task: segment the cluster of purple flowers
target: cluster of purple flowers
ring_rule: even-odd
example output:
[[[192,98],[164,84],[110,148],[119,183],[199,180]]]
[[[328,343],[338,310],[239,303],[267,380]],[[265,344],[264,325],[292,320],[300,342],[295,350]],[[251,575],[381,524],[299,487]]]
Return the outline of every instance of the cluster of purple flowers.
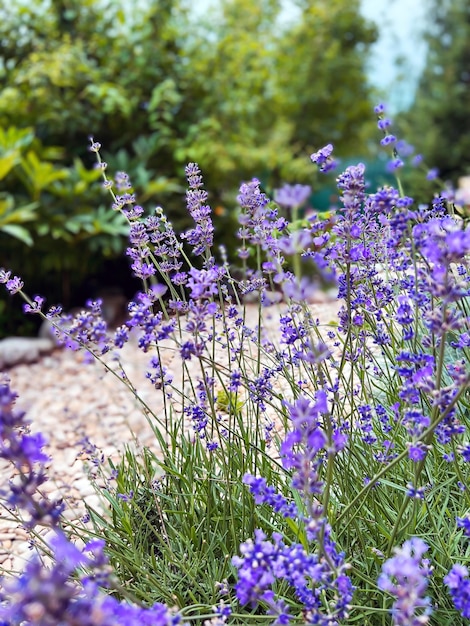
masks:
[[[81,552],[61,533],[57,533],[50,542],[54,564],[45,568],[39,559],[34,559],[27,564],[22,574],[16,578],[11,578],[3,580],[3,589],[0,593],[0,625],[5,626],[112,626],[124,624],[131,626],[176,626],[180,621],[180,616],[170,612],[165,605],[158,603],[148,609],[130,604],[103,592],[102,588],[109,583],[106,558],[103,553],[103,542],[95,541],[86,545]],[[78,580],[72,577],[78,573]]]
[[[311,161],[318,166],[321,172],[326,173],[332,170],[337,166],[337,162],[333,159],[332,155],[333,151],[333,144],[328,144],[310,156]]]
[[[243,481],[249,486],[257,504],[267,504],[285,517],[296,518],[304,525],[311,550],[298,543],[287,545],[279,533],[273,533],[272,540],[266,540],[266,535],[260,530],[256,531],[254,540],[249,540],[240,546],[242,557],[234,557],[232,561],[238,570],[238,580],[235,587],[238,599],[243,604],[249,603],[254,606],[261,602],[267,609],[267,614],[277,616],[273,624],[289,624],[291,619],[289,606],[282,598],[278,598],[271,588],[276,580],[286,580],[292,588],[297,599],[303,607],[305,623],[318,624],[334,624],[347,617],[354,589],[351,580],[345,573],[347,566],[344,560],[344,554],[338,552],[321,505],[317,499],[322,493],[323,484],[320,478],[320,470],[325,458],[340,452],[346,446],[346,437],[337,429],[324,430],[322,419],[328,412],[327,398],[323,392],[318,392],[314,401],[302,396],[293,404],[288,406],[293,429],[286,436],[280,450],[284,467],[292,472],[292,487],[299,492],[306,507],[305,513],[268,485],[264,479],[246,475]]]
[[[382,573],[378,580],[378,587],[397,597],[391,611],[394,626],[425,626],[429,621],[432,610],[430,598],[426,595],[428,584],[428,579],[432,572],[429,561],[423,558],[424,553],[428,550],[428,546],[420,538],[412,538],[404,543],[401,549],[395,549],[395,556],[386,561],[382,568]]]
[[[213,243],[213,237],[214,229],[211,218],[211,210],[207,204],[208,195],[206,191],[202,189],[203,185],[201,173],[198,164],[191,163],[186,166],[186,174],[189,186],[186,196],[187,208],[195,223],[195,227],[181,236],[193,247],[193,251],[196,256],[205,253],[210,257],[210,249]]]
[[[104,354],[110,349],[106,322],[103,318],[101,308],[103,301],[99,300],[94,301],[88,300],[85,309],[74,316],[69,316],[63,315],[58,322],[59,329],[58,336],[60,341],[69,349],[76,350],[84,346],[93,349],[97,349],[99,354]]]
[[[11,277],[11,271],[4,270],[3,268],[0,268],[0,283],[4,283],[8,292],[12,295],[22,290],[24,283],[18,276]]]
[[[274,196],[274,201],[281,206],[292,209],[302,206],[308,199],[311,193],[311,187],[307,185],[290,185],[286,184],[281,188],[276,190]]]
[[[470,619],[470,580],[468,568],[460,564],[455,564],[444,579],[444,583],[448,588],[455,607],[465,619]]]
[[[40,494],[40,487],[47,481],[46,464],[50,458],[42,451],[46,441],[41,433],[30,434],[28,430],[29,424],[25,418],[25,412],[14,408],[14,404],[17,397],[10,389],[8,382],[0,381],[0,457],[9,461],[14,469],[14,474],[6,486],[0,490],[0,496],[7,505],[20,512],[22,516],[29,516],[24,520],[27,527],[32,528],[38,524],[57,527],[64,507],[62,501],[52,501]]]
[[[30,528],[40,524],[52,528],[52,537],[48,541],[53,563],[47,567],[37,555],[28,562],[21,575],[2,579],[0,594],[0,625],[5,626],[56,626],[60,625],[81,626],[112,626],[119,624],[158,626],[174,626],[180,622],[180,616],[171,613],[165,605],[157,604],[150,608],[145,608],[120,601],[102,590],[112,584],[103,541],[93,541],[80,550],[65,536],[61,529],[62,501],[51,501],[39,492],[46,479],[45,463],[50,460],[42,451],[45,441],[41,434],[32,435],[27,432],[28,424],[25,419],[25,412],[13,408],[17,396],[11,391],[8,382],[0,381],[0,458],[8,459],[14,470],[14,476],[0,492],[0,496],[7,506],[17,509],[22,517],[29,516],[25,523]]]
[[[267,607],[267,614],[275,617],[272,625],[283,625],[291,623],[290,608],[284,599],[276,597],[272,587],[276,581],[286,581],[292,588],[298,600],[304,608],[303,615],[305,624],[335,624],[348,617],[349,605],[352,599],[353,587],[349,578],[343,571],[344,567],[338,564],[336,572],[332,572],[330,565],[326,558],[308,552],[303,545],[296,543],[286,545],[280,533],[273,533],[271,540],[267,540],[266,535],[260,530],[256,530],[254,540],[248,540],[240,546],[241,557],[233,557],[232,562],[238,571],[235,589],[241,605],[250,604],[253,608],[261,602]]]

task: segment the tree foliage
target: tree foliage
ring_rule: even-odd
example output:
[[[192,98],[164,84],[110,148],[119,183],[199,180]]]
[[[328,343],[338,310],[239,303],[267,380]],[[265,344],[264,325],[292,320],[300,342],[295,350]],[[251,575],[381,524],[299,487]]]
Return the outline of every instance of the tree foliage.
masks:
[[[68,273],[71,291],[80,274],[91,270],[94,251],[98,246],[113,254],[125,246],[123,223],[118,224],[105,196],[97,200],[97,175],[87,150],[88,138],[91,134],[102,143],[110,171],[128,171],[141,203],[164,204],[178,229],[188,225],[184,202],[184,164],[197,160],[213,193],[211,203],[228,207],[240,181],[257,175],[269,189],[283,181],[311,183],[313,171],[308,157],[312,150],[334,140],[344,155],[355,153],[370,121],[368,93],[364,69],[367,47],[375,39],[375,30],[358,14],[359,0],[298,0],[292,4],[292,16],[287,19],[278,0],[219,0],[210,19],[197,17],[182,0],[149,0],[130,6],[118,0],[14,0],[0,10],[0,127],[5,132],[27,133],[31,145],[18,156],[14,145],[0,147],[0,159],[16,154],[13,165],[3,177],[1,186],[11,199],[8,210],[0,203],[0,227],[15,206],[31,205],[16,231],[21,243],[6,239],[16,229],[0,228],[0,242],[11,266],[20,253],[29,259],[32,274],[41,263],[50,273]],[[218,228],[222,242],[230,211],[221,211]],[[33,242],[38,253],[25,250]]]
[[[450,180],[455,184],[457,177],[470,172],[470,119],[468,113],[470,106],[470,4],[465,0],[428,0],[428,20],[426,37],[428,46],[427,63],[419,84],[414,104],[405,118],[409,138],[423,155],[430,166],[439,168],[443,180]]]

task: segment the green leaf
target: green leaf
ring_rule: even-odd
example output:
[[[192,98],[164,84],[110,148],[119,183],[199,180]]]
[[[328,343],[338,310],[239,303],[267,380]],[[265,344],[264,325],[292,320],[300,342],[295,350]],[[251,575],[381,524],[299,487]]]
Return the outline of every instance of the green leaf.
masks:
[[[32,246],[34,242],[29,232],[23,227],[16,224],[7,224],[0,227],[0,230],[14,237],[29,246]]]
[[[15,166],[19,162],[20,156],[19,151],[15,151],[6,155],[0,156],[0,180],[4,179],[8,174]]]

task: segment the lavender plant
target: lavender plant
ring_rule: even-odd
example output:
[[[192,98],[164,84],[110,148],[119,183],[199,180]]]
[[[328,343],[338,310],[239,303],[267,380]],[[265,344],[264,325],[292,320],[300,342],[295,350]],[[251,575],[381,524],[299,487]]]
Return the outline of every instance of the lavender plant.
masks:
[[[0,382],[0,431],[3,439],[0,448],[0,458],[10,460],[15,474],[1,493],[3,506],[22,515],[28,528],[34,529],[39,525],[49,526],[51,530],[46,546],[51,562],[47,567],[38,555],[30,561],[18,577],[4,579],[0,595],[0,623],[9,626],[24,624],[43,626],[61,625],[104,626],[118,623],[168,626],[179,623],[180,619],[177,615],[172,616],[164,605],[156,604],[148,609],[120,601],[111,595],[102,592],[103,588],[111,589],[113,584],[103,551],[104,541],[94,541],[87,543],[81,551],[67,539],[61,526],[62,503],[51,501],[40,493],[40,487],[47,480],[44,465],[48,458],[43,451],[44,442],[41,435],[32,435],[24,431],[28,428],[24,412],[15,410],[13,406],[16,398],[6,381]]]
[[[468,440],[470,319],[468,306],[470,233],[453,211],[448,195],[436,195],[428,206],[416,206],[400,186],[367,191],[364,164],[348,167],[337,179],[342,205],[333,218],[296,219],[309,191],[301,186],[283,188],[270,201],[255,178],[240,187],[238,267],[229,264],[224,251],[212,251],[214,226],[199,167],[188,164],[187,207],[195,225],[179,237],[160,207],[149,215],[137,204],[127,177],[121,173],[109,180],[98,142],[91,141],[105,185],[112,192],[114,208],[129,220],[129,259],[144,288],[130,304],[128,321],[112,334],[101,319],[99,301],[72,319],[61,315],[57,307],[43,313],[43,299],[25,296],[21,279],[3,269],[0,278],[9,292],[23,295],[26,311],[50,319],[62,341],[73,349],[85,349],[140,400],[156,439],[156,448],[138,455],[129,448],[119,465],[101,466],[103,479],[95,484],[105,503],[103,510],[89,509],[90,527],[79,530],[85,540],[100,538],[114,573],[97,582],[87,597],[89,576],[79,574],[62,613],[80,611],[80,597],[99,607],[112,600],[112,611],[127,610],[153,624],[184,622],[211,624],[348,624],[383,625],[454,624],[469,618],[470,498],[467,486],[470,445]],[[138,395],[119,352],[129,344],[149,355],[147,377],[163,408],[160,412]],[[390,133],[392,125],[381,104],[375,110],[384,148],[390,151],[390,168],[398,173],[411,149]],[[22,507],[36,523],[39,513],[51,526],[60,528],[60,508],[48,509],[41,498],[6,497],[9,506]],[[336,319],[317,319],[310,301],[320,290],[335,285],[339,307]],[[24,473],[25,446],[9,444],[6,449],[29,493],[38,491],[46,475]],[[94,570],[95,563],[70,548],[75,556],[59,571],[63,586],[78,566]],[[23,597],[15,592],[2,605],[21,624],[31,618],[22,610]],[[334,169],[333,145],[327,145],[310,158],[325,173]],[[44,575],[36,562],[25,573],[26,579]],[[171,350],[179,367],[170,369],[164,358]],[[49,615],[44,598],[33,600]],[[178,615],[171,614],[164,605],[178,607]],[[252,297],[259,306],[245,304]]]

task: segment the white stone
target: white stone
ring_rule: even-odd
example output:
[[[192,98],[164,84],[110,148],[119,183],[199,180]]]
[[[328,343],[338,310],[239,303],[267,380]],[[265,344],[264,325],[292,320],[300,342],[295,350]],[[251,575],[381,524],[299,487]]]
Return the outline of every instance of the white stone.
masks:
[[[31,363],[37,361],[42,354],[51,352],[55,348],[55,344],[50,340],[46,338],[9,337],[0,341],[0,369],[13,366],[22,363]]]

